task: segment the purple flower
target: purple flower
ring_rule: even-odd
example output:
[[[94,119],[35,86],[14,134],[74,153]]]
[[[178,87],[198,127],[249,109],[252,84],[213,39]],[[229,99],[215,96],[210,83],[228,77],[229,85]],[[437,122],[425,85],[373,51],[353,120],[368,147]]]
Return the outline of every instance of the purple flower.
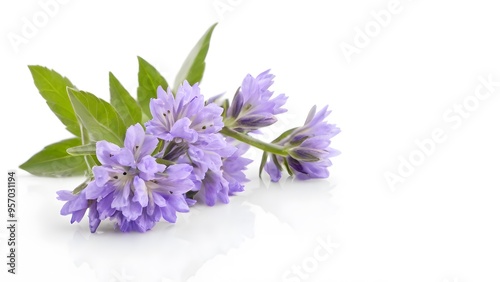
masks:
[[[205,173],[204,178],[201,182],[201,187],[199,193],[197,193],[196,198],[200,200],[209,206],[213,206],[218,200],[225,204],[229,203],[229,190],[228,181],[222,176],[222,172],[219,170],[217,171],[209,170]]]
[[[192,191],[197,192],[196,199],[200,200],[210,206],[212,206],[219,200],[224,203],[229,203],[229,182],[225,179],[222,171],[223,165],[223,160],[233,155],[237,149],[226,142],[223,136],[217,133],[210,136],[211,142],[192,144],[187,151],[186,154],[179,158],[178,162],[188,164],[193,167],[191,178],[195,185]]]
[[[304,125],[295,129],[287,136],[277,143],[287,149],[289,155],[285,157],[272,155],[271,160],[267,162],[264,168],[274,182],[278,181],[281,177],[282,165],[298,178],[302,180],[314,178],[325,178],[329,176],[328,167],[332,164],[329,158],[339,155],[340,151],[334,149],[329,147],[331,142],[330,139],[339,133],[340,129],[335,125],[327,123],[325,119],[330,113],[325,107],[317,113],[315,105],[311,110]]]
[[[199,150],[200,155],[195,154],[191,154],[190,161],[194,167],[193,174],[195,184],[198,183],[193,191],[199,191],[195,198],[199,200],[212,207],[218,201],[225,203],[229,203],[229,196],[233,195],[244,190],[244,183],[248,181],[243,171],[246,167],[252,161],[241,156],[250,148],[247,144],[241,143],[230,138],[226,138],[227,144],[225,148],[220,148],[216,152]],[[204,175],[202,179],[198,179],[200,175]],[[195,172],[201,170],[197,173]]]
[[[157,138],[145,134],[144,130],[140,124],[136,124],[127,129],[125,140],[123,149],[106,141],[99,141],[96,145],[96,155],[102,165],[93,167],[94,178],[78,196],[72,197],[66,193],[60,194],[60,199],[68,201],[63,208],[64,213],[72,212],[76,219],[81,218],[80,214],[83,207],[82,201],[95,202],[95,208],[91,205],[91,232],[96,230],[92,226],[98,220],[109,218],[114,220],[121,231],[135,231],[144,232],[150,229],[162,218],[172,223],[176,221],[176,212],[188,212],[189,209],[184,194],[195,186],[189,178],[192,170],[191,166],[183,164],[172,165],[167,168],[162,164],[158,164],[151,154],[155,149],[158,143]]]
[[[166,92],[158,87],[158,99],[151,99],[150,108],[153,116],[152,120],[146,123],[146,131],[165,141],[159,156],[167,160],[188,165],[193,167],[190,178],[195,185],[191,192],[197,193],[196,199],[201,200],[208,205],[214,205],[218,199],[226,204],[229,200],[230,190],[230,182],[226,180],[222,171],[223,159],[231,157],[237,151],[236,147],[230,145],[219,132],[224,125],[222,121],[222,108],[213,103],[205,103],[197,83],[191,87],[188,82],[184,82],[177,92],[175,97],[169,88]],[[231,178],[231,187],[236,186]]]
[[[242,143],[231,138],[226,138],[226,140],[229,144],[233,144],[237,149],[232,155],[228,157],[223,159],[222,169],[223,173],[223,177],[228,181],[229,195],[232,195],[237,192],[242,192],[244,189],[244,183],[250,181],[246,177],[243,171],[247,169],[246,165],[249,165],[252,161],[251,159],[245,158],[242,155],[247,152],[250,147],[248,144]]]
[[[269,126],[277,121],[276,115],[287,111],[281,107],[286,103],[287,98],[283,93],[272,99],[273,93],[267,89],[273,84],[274,75],[270,74],[270,69],[258,75],[255,79],[250,74],[245,77],[240,88],[236,93],[230,106],[227,111],[225,125],[234,130],[245,133],[257,130],[263,127]]]
[[[194,143],[203,138],[203,135],[212,134],[218,132],[224,126],[221,115],[223,110],[222,108],[213,103],[205,105],[204,98],[201,93],[197,83],[192,86],[186,81],[179,87],[175,97],[169,87],[166,92],[160,87],[158,87],[157,94],[158,98],[150,101],[150,109],[153,116],[152,120],[145,123],[146,132],[168,142],[173,141],[177,143],[185,142],[190,143]]]
[[[62,208],[60,212],[61,215],[72,215],[70,223],[80,222],[88,209],[89,209],[89,226],[92,232],[95,232],[100,223],[99,217],[97,213],[96,205],[96,201],[88,201],[85,194],[83,191],[78,194],[74,194],[70,191],[62,190],[57,192],[58,196],[57,199],[59,200],[66,201]]]

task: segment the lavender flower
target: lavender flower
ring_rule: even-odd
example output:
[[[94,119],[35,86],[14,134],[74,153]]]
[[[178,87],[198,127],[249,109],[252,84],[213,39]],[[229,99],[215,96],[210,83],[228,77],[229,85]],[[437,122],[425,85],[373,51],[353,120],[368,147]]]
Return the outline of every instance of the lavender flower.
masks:
[[[270,74],[270,69],[253,78],[250,74],[245,77],[240,88],[236,93],[231,104],[227,110],[225,123],[227,127],[237,131],[246,133],[257,130],[263,127],[269,126],[277,121],[276,115],[287,111],[281,107],[286,103],[287,98],[283,93],[271,99],[273,93],[267,89],[273,84],[274,75]]]
[[[59,200],[66,201],[62,208],[60,212],[61,215],[72,215],[70,223],[80,222],[88,209],[90,210],[89,215],[89,227],[92,232],[95,232],[100,223],[99,215],[97,214],[96,201],[88,201],[85,194],[83,191],[78,194],[74,194],[70,191],[62,190],[57,192],[58,196],[57,199]]]
[[[221,116],[223,109],[212,102],[205,106],[203,97],[200,93],[200,89],[197,83],[192,86],[186,81],[179,87],[175,97],[169,87],[166,92],[160,87],[158,87],[157,94],[158,99],[152,99],[150,103],[150,109],[153,116],[152,120],[145,123],[146,128],[146,132],[168,142],[173,141],[177,143],[185,142],[189,143],[204,142],[204,137],[218,132],[224,126]]]
[[[96,154],[102,165],[93,167],[93,173],[95,178],[78,196],[70,197],[67,192],[59,192],[60,199],[69,201],[63,207],[62,213],[72,213],[76,220],[81,219],[81,212],[84,207],[83,202],[95,202],[95,209],[91,206],[91,230],[93,233],[99,224],[96,218],[103,220],[107,218],[114,219],[122,232],[135,231],[144,232],[152,228],[162,217],[172,223],[176,221],[176,212],[185,212],[189,210],[184,194],[195,186],[189,178],[193,167],[183,164],[172,165],[167,168],[163,164],[158,164],[151,154],[156,148],[158,141],[154,136],[146,135],[141,125],[137,124],[127,129],[125,140],[125,147],[121,148],[114,144],[104,141],[96,142]]]
[[[158,99],[151,99],[150,108],[153,116],[152,120],[146,123],[146,131],[165,141],[164,147],[159,156],[167,160],[186,164],[193,167],[190,178],[195,185],[191,192],[198,192],[197,200],[202,200],[209,205],[214,205],[217,199],[225,203],[229,202],[229,183],[223,176],[221,169],[223,165],[223,158],[229,158],[237,149],[228,144],[222,135],[218,133],[224,125],[221,116],[223,109],[213,103],[206,104],[197,83],[191,86],[185,81],[178,90],[175,97],[170,89],[164,90],[160,87],[157,92]]]
[[[334,149],[329,147],[331,138],[338,134],[341,130],[335,125],[329,124],[324,120],[330,113],[325,107],[317,113],[315,105],[311,110],[304,125],[291,131],[291,133],[276,143],[285,147],[289,155],[285,157],[281,156],[272,155],[270,161],[266,163],[264,168],[274,182],[278,181],[281,177],[282,165],[292,174],[296,175],[298,179],[325,178],[329,176],[329,172],[327,168],[332,164],[329,158],[339,155],[340,151]]]
[[[253,160],[243,157],[250,147],[248,144],[242,143],[229,137],[225,139],[229,144],[233,144],[237,149],[232,155],[227,158],[224,158],[222,168],[223,173],[223,177],[228,181],[229,195],[232,195],[237,192],[242,192],[244,189],[244,183],[249,181],[246,177],[243,171],[246,170],[246,166],[250,164]]]

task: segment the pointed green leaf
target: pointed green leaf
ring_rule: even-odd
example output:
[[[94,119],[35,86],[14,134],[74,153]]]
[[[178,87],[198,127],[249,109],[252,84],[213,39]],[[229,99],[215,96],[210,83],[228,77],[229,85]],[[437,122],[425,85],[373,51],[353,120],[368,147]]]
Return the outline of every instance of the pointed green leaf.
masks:
[[[66,151],[67,149],[81,144],[81,140],[78,138],[72,138],[55,143],[48,146],[33,156],[19,167],[24,170],[25,170],[34,175],[40,176],[61,177],[79,175],[83,175],[87,168],[84,158],[81,156],[71,156]]]
[[[142,110],[137,102],[129,93],[112,73],[110,71],[109,75],[110,93],[110,99],[111,105],[115,108],[122,119],[126,127],[136,124],[141,122],[142,118]]]
[[[193,48],[185,60],[181,68],[176,77],[174,86],[175,90],[186,80],[192,85],[197,82],[201,82],[204,73],[205,67],[205,59],[208,52],[211,38],[213,31],[217,24],[217,22],[211,26],[199,40]]]
[[[66,127],[67,130],[76,136],[80,135],[80,129],[78,121],[74,112],[70,101],[66,92],[66,87],[76,88],[67,78],[62,76],[58,73],[45,67],[32,65],[29,68],[36,86],[50,108]]]
[[[68,88],[67,91],[76,114],[79,121],[87,132],[90,140],[95,142],[103,140],[113,143],[119,146],[123,146],[123,141],[126,129],[122,120],[112,105],[90,93]]]
[[[148,118],[152,117],[149,109],[150,99],[157,97],[157,89],[159,85],[166,90],[168,86],[167,82],[159,72],[150,64],[142,58],[138,56],[139,66],[139,70],[138,77],[139,85],[137,91],[137,96],[139,104],[143,112]]]
[[[96,153],[96,143],[93,142],[88,144],[72,147],[67,149],[67,153],[74,156],[91,155],[95,155]]]

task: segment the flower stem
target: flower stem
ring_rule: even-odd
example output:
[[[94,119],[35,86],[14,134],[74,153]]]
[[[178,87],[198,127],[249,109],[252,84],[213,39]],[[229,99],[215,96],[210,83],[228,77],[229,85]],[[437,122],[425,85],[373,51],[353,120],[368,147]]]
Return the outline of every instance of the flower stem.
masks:
[[[285,147],[275,144],[264,142],[260,140],[243,133],[238,132],[224,126],[220,132],[220,133],[226,136],[231,137],[237,140],[255,147],[267,152],[277,155],[284,156],[288,156],[288,152],[286,151]]]

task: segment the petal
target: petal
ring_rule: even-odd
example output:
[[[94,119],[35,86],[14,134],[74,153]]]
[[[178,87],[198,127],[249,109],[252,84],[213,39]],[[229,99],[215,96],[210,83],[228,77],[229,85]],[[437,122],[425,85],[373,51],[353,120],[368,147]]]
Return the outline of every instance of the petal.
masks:
[[[106,168],[102,166],[94,166],[92,169],[92,171],[94,175],[95,181],[94,181],[96,185],[101,187],[105,185],[110,179],[109,170]]]
[[[135,167],[135,163],[136,163],[135,157],[132,151],[127,148],[122,148],[119,153],[115,156],[116,160],[117,161],[119,165],[124,166]]]
[[[97,207],[97,211],[99,214],[99,220],[103,220],[114,215],[116,210],[117,209],[112,208],[111,206],[114,199],[112,194],[110,194],[99,201],[98,200]]]
[[[137,176],[135,176],[133,181],[134,191],[133,201],[138,202],[141,206],[142,207],[146,207],[148,204],[148,199],[149,201],[147,190],[146,184],[145,184],[144,180]]]
[[[191,190],[195,190],[195,187],[192,180],[185,178],[187,179],[182,179],[172,180],[167,177],[165,178],[161,178],[157,179],[157,181],[160,187],[156,189],[159,192],[163,194],[183,194]]]
[[[157,98],[161,101],[165,103],[167,102],[167,92],[161,87],[163,86],[158,86],[157,89]]]
[[[98,199],[99,197],[103,197],[106,195],[102,195],[102,193],[104,189],[104,187],[97,185],[95,180],[93,181],[91,181],[87,186],[85,190],[87,199]]]
[[[128,181],[123,187],[121,190],[117,190],[114,194],[114,198],[112,203],[111,206],[112,208],[116,208],[121,211],[121,207],[127,206],[129,204],[130,186],[130,181]],[[117,189],[119,189],[118,186]]]
[[[127,130],[125,141],[125,147],[129,149],[130,151],[134,152],[134,156],[136,161],[140,160],[144,157],[151,154],[155,149],[158,143],[158,139],[153,136],[145,134],[144,130],[140,124],[135,124],[137,125],[130,126]]]
[[[188,117],[184,117],[179,120],[175,122],[170,132],[172,136],[181,138],[185,140],[186,142],[191,143],[195,142],[198,138],[198,133],[194,130],[188,127],[191,125],[191,121]]]
[[[240,90],[235,95],[231,104],[228,110],[229,117],[237,118],[240,114],[244,103],[244,98]]]
[[[68,210],[69,212],[73,212],[84,209],[85,210],[87,209],[88,205],[87,199],[86,198],[85,193],[81,192],[82,193],[78,194],[78,197],[73,200],[69,201],[69,206]]]
[[[60,215],[67,215],[72,213],[70,210],[69,212],[70,202],[66,202],[63,206],[60,211]]]
[[[250,129],[248,130],[253,130],[264,127],[274,124],[277,120],[275,116],[270,113],[261,113],[263,114],[246,115],[240,118],[237,123],[238,127],[245,128]]]
[[[188,205],[189,206],[193,206],[195,205],[197,201],[193,199],[186,198],[186,202]]]
[[[288,164],[290,165],[291,169],[298,173],[307,174],[307,172],[304,168],[303,163],[298,160],[295,159],[291,157],[287,157]]]
[[[99,218],[99,214],[97,210],[97,202],[94,202],[89,208],[89,226],[91,233],[95,233],[101,221]]]
[[[270,162],[267,162],[264,168],[264,169],[269,175],[271,179],[271,181],[276,182],[277,182],[280,180],[281,176],[281,172],[278,168],[274,163],[273,161],[268,161]]]
[[[263,90],[267,89],[274,83],[273,80],[275,77],[274,75],[270,73],[270,69],[267,70],[259,74],[256,78],[256,79],[258,82],[260,89]]]
[[[136,220],[142,213],[143,208],[140,203],[130,201],[129,204],[120,208],[124,217],[128,220]]]
[[[191,128],[195,130],[201,134],[208,134],[217,132],[221,130],[224,125],[221,115],[223,111],[223,108],[213,103],[208,104],[195,114],[192,120]]]
[[[141,159],[146,156],[149,155],[151,155],[156,148],[159,142],[157,138],[153,136],[149,135],[146,135],[140,148],[139,159]]]
[[[167,175],[169,175],[169,178],[174,179],[184,179],[189,177],[193,169],[191,165],[185,164],[175,164],[177,165],[172,165],[168,167],[166,171]]]
[[[76,198],[76,194],[75,196],[71,191],[65,190],[61,190],[56,192],[58,196],[57,199],[63,201],[68,201],[73,199]]]
[[[105,141],[98,141],[96,144],[96,153],[97,157],[101,164],[106,165],[116,165],[118,164],[114,156],[120,153],[121,148],[112,143]]]
[[[175,223],[177,218],[176,213],[174,208],[169,205],[166,206],[161,208],[162,216],[166,221],[173,223]]]
[[[217,177],[214,172],[208,171],[205,177],[205,178],[202,183],[203,183],[202,188],[199,194],[208,206],[214,206],[217,198],[218,193],[221,189],[221,185]]]
[[[127,147],[130,151],[134,151],[136,146],[138,147],[141,146],[145,137],[145,133],[143,127],[138,123],[134,125],[132,125],[127,129],[125,138],[124,143],[126,149]]]
[[[153,192],[152,194],[153,196],[153,200],[156,205],[160,207],[165,207],[167,204],[167,202],[163,196],[158,193]]]
[[[168,200],[168,202],[176,211],[181,212],[189,212],[189,208],[187,203],[186,202],[184,195],[169,195]]]
[[[140,170],[140,177],[147,181],[153,179],[156,173],[162,172],[165,170],[166,166],[161,164],[156,163],[156,159],[150,156],[147,156],[142,159],[138,165],[138,169]]]
[[[76,222],[80,222],[85,214],[86,213],[86,209],[82,209],[84,210],[80,210],[73,212],[73,214],[70,222],[72,223]]]

